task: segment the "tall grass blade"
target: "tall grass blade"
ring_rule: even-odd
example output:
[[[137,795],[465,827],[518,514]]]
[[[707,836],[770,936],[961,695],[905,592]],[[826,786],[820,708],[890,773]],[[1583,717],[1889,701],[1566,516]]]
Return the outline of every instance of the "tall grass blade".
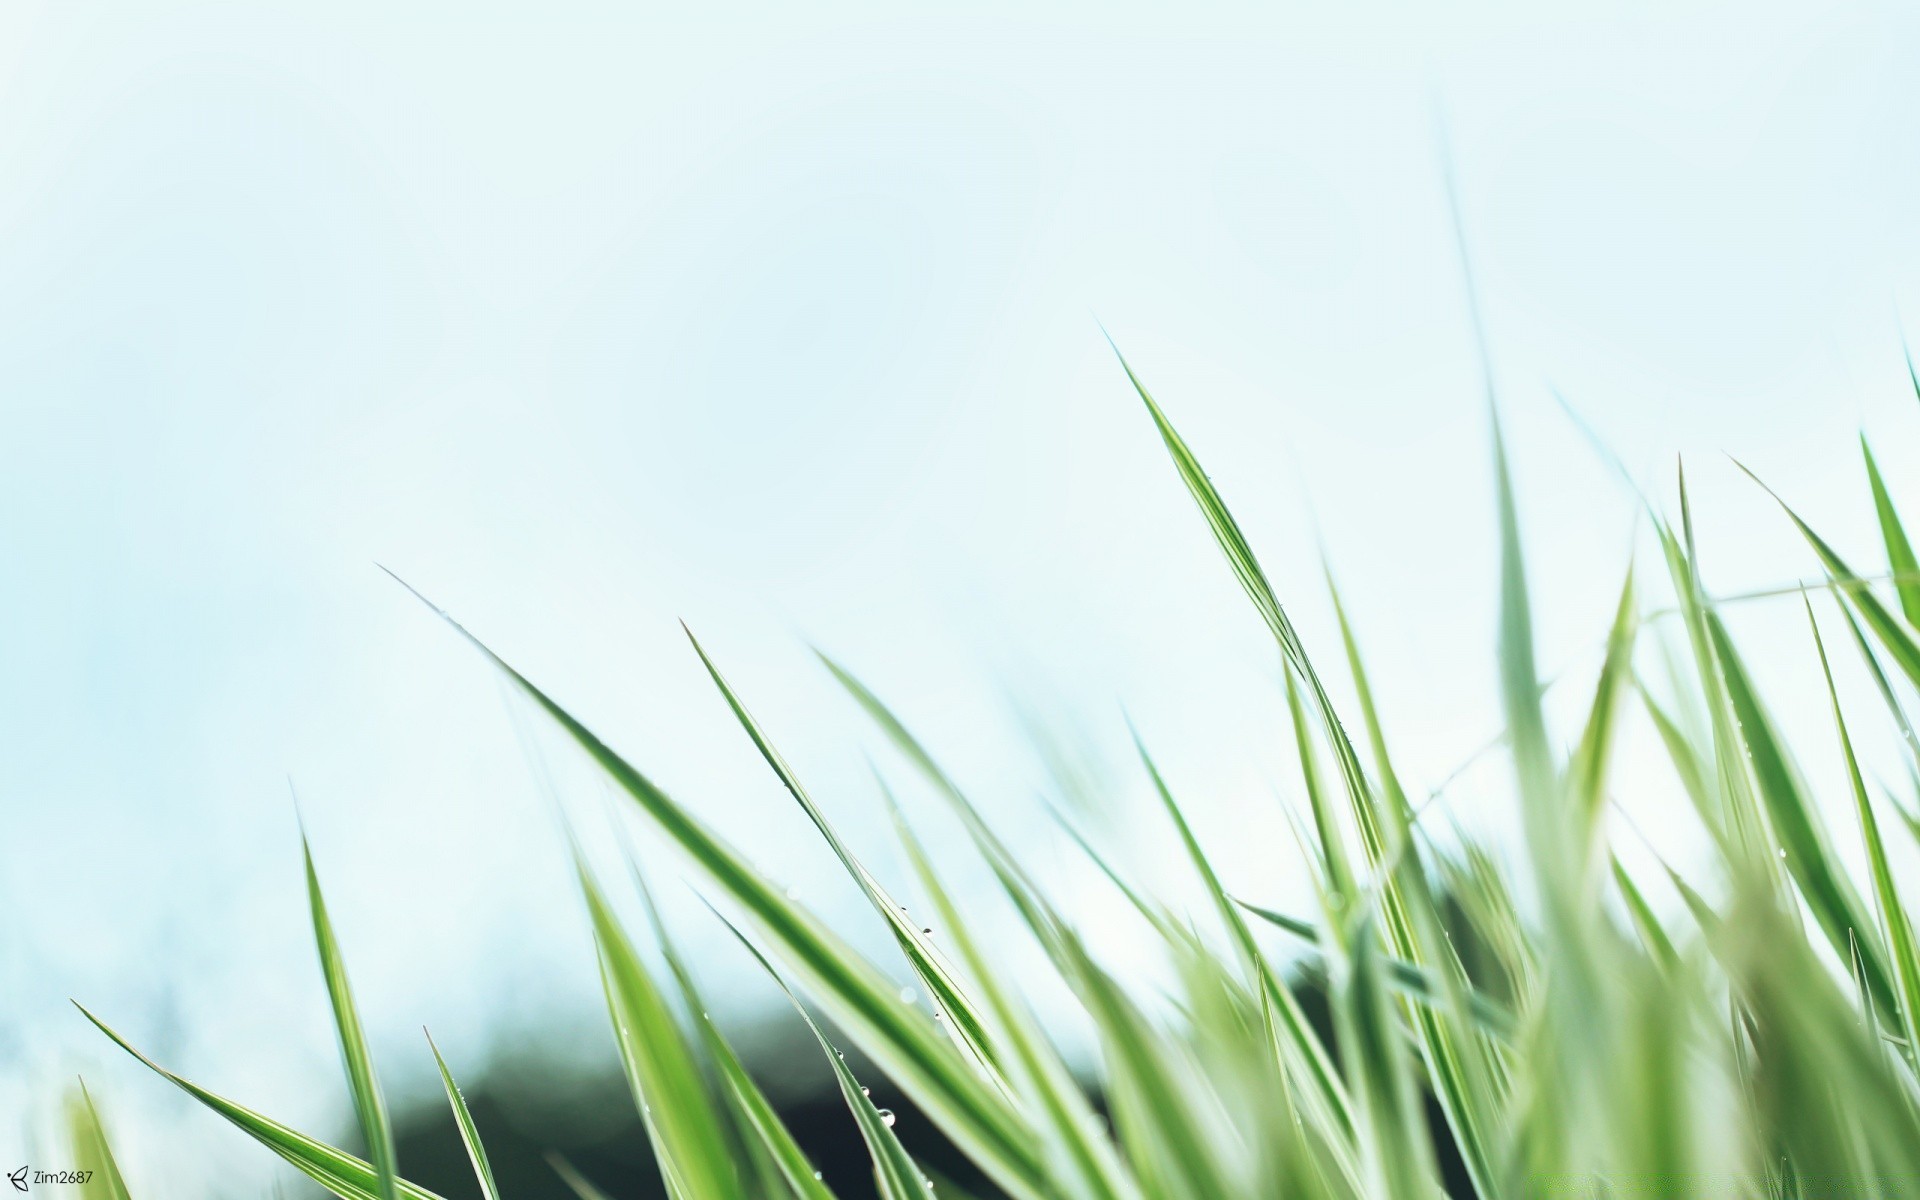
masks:
[[[379,1172],[369,1163],[224,1098],[164,1068],[135,1049],[127,1040],[78,1003],[75,1007],[107,1037],[140,1062],[201,1102],[342,1200],[381,1200]],[[394,1180],[395,1191],[406,1200],[444,1200],[436,1194],[403,1180]]]
[[[302,831],[302,847],[309,901],[317,948],[336,1023],[342,1056],[358,1120],[376,1173],[376,1190],[381,1200],[396,1200],[397,1160],[393,1134],[384,1098],[377,1081],[370,1053],[348,981],[346,968],[324,901],[308,840]]]
[[[479,1184],[484,1200],[500,1200],[500,1196],[486,1152],[470,1110],[451,1072],[430,1033],[425,1033],[465,1148]]]

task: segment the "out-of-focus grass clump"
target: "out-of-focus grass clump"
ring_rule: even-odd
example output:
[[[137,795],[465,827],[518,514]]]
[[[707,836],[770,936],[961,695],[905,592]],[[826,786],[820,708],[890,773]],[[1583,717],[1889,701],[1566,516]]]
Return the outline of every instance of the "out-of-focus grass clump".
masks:
[[[1808,594],[1809,656],[1859,656],[1884,702],[1872,712],[1845,713],[1826,673],[1845,776],[1832,781],[1845,821],[1832,828],[1769,713],[1715,601],[1701,587],[1683,479],[1676,520],[1649,513],[1675,626],[1681,667],[1654,687],[1636,669],[1641,593],[1626,580],[1579,726],[1550,733],[1537,674],[1512,481],[1496,434],[1502,579],[1498,667],[1523,838],[1495,844],[1435,820],[1402,786],[1344,613],[1342,646],[1313,659],[1201,463],[1129,370],[1175,466],[1281,654],[1305,801],[1295,823],[1318,911],[1285,915],[1242,902],[1185,821],[1174,790],[1141,747],[1139,769],[1154,787],[1211,909],[1191,915],[1133,884],[1082,840],[1170,965],[1171,996],[1115,974],[915,736],[841,665],[825,664],[953,812],[1097,1034],[1097,1062],[1077,1074],[947,888],[947,849],[930,852],[887,801],[940,946],[842,840],[705,651],[694,645],[746,734],[883,920],[931,1007],[920,1004],[548,695],[464,633],[681,853],[725,928],[788,989],[834,1075],[882,1198],[917,1200],[937,1187],[836,1048],[844,1037],[1000,1191],[1021,1200],[1181,1200],[1215,1197],[1831,1197],[1920,1195],[1920,950],[1890,860],[1920,825],[1900,800],[1865,783],[1848,721],[1893,722],[1911,756],[1920,750],[1901,699],[1920,687],[1920,567],[1870,453],[1866,469],[1892,572],[1866,580],[1790,512],[1827,574]],[[575,853],[619,1053],[667,1192],[678,1200],[827,1199],[834,1194],[707,1010],[641,885],[636,909]],[[355,1200],[433,1197],[407,1181],[312,865],[311,910],[368,1162],[148,1064],[335,1195]],[[1635,875],[1615,852],[1608,777],[1618,719],[1629,704],[1645,707],[1712,850],[1709,860]],[[89,1102],[72,1111],[93,1195],[127,1195]],[[444,1060],[445,1092],[481,1194],[498,1196],[484,1141]],[[1323,977],[1328,1020],[1311,1020],[1292,961]],[[1338,712],[1323,681],[1333,661],[1350,674],[1357,705]],[[1857,879],[1835,853],[1841,839],[1858,839],[1869,869]],[[556,1163],[580,1196],[599,1194],[585,1177]]]

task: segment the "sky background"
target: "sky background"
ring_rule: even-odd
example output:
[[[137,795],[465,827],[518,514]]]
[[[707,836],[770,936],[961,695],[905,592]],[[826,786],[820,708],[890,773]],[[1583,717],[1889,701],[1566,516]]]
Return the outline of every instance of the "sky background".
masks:
[[[103,1043],[66,1004],[75,996],[189,1076],[290,1121],[335,1129],[344,1101],[299,879],[296,790],[390,1089],[407,1098],[438,1088],[417,1029],[429,1024],[463,1075],[517,1053],[611,1062],[551,799],[598,832],[604,796],[510,703],[480,659],[375,565],[418,586],[836,921],[858,922],[858,900],[730,719],[675,623],[689,621],[851,839],[899,881],[865,756],[906,780],[810,653],[817,644],[869,679],[1071,892],[1086,875],[1047,839],[1025,710],[1104,767],[1103,836],[1149,873],[1166,858],[1126,759],[1125,709],[1246,894],[1299,896],[1276,799],[1293,789],[1274,651],[1205,533],[1100,331],[1113,336],[1210,468],[1314,647],[1335,653],[1316,546],[1323,541],[1361,634],[1406,775],[1434,784],[1496,731],[1489,421],[1442,177],[1451,158],[1523,497],[1543,672],[1590,670],[1636,537],[1635,503],[1555,402],[1575,406],[1664,504],[1685,455],[1711,585],[1724,591],[1793,581],[1813,565],[1728,454],[1759,470],[1857,557],[1875,562],[1855,436],[1871,429],[1897,492],[1920,504],[1920,413],[1901,362],[1902,308],[1920,312],[1920,20],[1869,6],[1634,4],[1202,9],[813,7],[804,19],[727,5],[696,21],[624,5],[20,4],[0,8],[0,416],[0,1159],[81,1069],[116,1112],[154,1195],[186,1197],[264,1177],[267,1163]],[[1803,618],[1791,603],[1741,610],[1769,695],[1816,720]],[[700,964],[745,1021],[770,1001],[744,964],[716,950]],[[1656,826],[1673,793],[1631,750],[1623,778]],[[668,905],[697,942],[709,933],[677,888]]]

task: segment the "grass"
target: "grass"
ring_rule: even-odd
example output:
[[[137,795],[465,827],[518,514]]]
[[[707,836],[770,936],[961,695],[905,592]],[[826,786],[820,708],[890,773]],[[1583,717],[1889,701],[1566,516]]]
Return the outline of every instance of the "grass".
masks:
[[[1628,574],[1578,728],[1553,731],[1543,707],[1513,484],[1495,422],[1501,564],[1498,669],[1521,836],[1516,847],[1436,824],[1444,806],[1415,806],[1397,773],[1351,626],[1334,596],[1356,711],[1343,714],[1227,504],[1152,395],[1122,361],[1175,467],[1280,653],[1299,764],[1298,857],[1318,899],[1312,914],[1284,914],[1244,903],[1218,871],[1143,744],[1138,754],[1208,904],[1191,915],[1134,885],[1076,830],[1067,829],[1130,905],[1178,983],[1165,995],[1116,975],[913,733],[859,680],[831,659],[823,663],[950,809],[1092,1027],[1097,1061],[1078,1074],[944,882],[945,852],[932,854],[887,797],[902,848],[944,933],[938,946],[838,834],[704,648],[692,645],[746,736],[865,895],[934,1010],[906,1002],[887,972],[774,885],[706,823],[450,618],[446,620],[576,744],[680,854],[725,927],[783,988],[819,1042],[887,1200],[925,1197],[934,1186],[832,1040],[853,1043],[1006,1195],[1023,1200],[1172,1200],[1196,1197],[1390,1198],[1587,1196],[1792,1198],[1920,1195],[1920,948],[1894,859],[1913,852],[1920,816],[1864,779],[1850,731],[1865,720],[1898,730],[1920,791],[1920,745],[1902,699],[1920,690],[1920,574],[1895,505],[1869,449],[1864,466],[1890,573],[1864,578],[1783,503],[1826,576],[1802,593],[1846,771],[1818,801],[1699,574],[1684,477],[1674,520],[1647,506],[1680,639],[1673,686],[1654,686],[1642,672],[1643,591]],[[833,1195],[704,1007],[695,980],[634,876],[649,922],[637,935],[579,852],[575,854],[617,1048],[668,1193],[677,1200],[826,1199]],[[156,1065],[90,1012],[101,1032],[334,1195],[353,1200],[433,1197],[406,1180],[311,856],[307,879],[317,941],[366,1160],[293,1130]],[[1637,876],[1622,858],[1609,773],[1622,712],[1639,705],[1655,727],[1711,855]],[[128,1196],[90,1097],[71,1106],[75,1145],[95,1171],[88,1194]],[[498,1196],[482,1139],[446,1061],[432,1048],[481,1196]],[[1843,712],[1829,657],[1858,656],[1876,685],[1872,711]],[[1313,1020],[1298,984],[1302,964],[1324,973],[1331,1022]],[[1858,841],[1868,870],[1857,880],[1837,853],[1843,838]],[[556,1159],[569,1187],[590,1199],[595,1186]]]

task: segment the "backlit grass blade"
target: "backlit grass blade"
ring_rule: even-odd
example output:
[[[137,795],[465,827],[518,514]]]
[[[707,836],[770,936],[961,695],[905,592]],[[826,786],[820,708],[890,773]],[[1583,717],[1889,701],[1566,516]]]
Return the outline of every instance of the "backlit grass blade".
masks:
[[[881,1200],[927,1200],[928,1182],[893,1130],[894,1114],[875,1105],[845,1062],[844,1054],[835,1049],[806,1008],[764,956],[741,931],[720,918],[781,989],[818,1042],[833,1071],[844,1101],[854,1116],[873,1163],[876,1186]]]
[[[1888,610],[1867,584],[1847,564],[1791,507],[1754,474],[1742,467],[1749,477],[1772,497],[1810,545],[1848,603],[1852,605],[1900,669],[1916,686],[1920,686],[1920,645]]]
[[[1770,716],[1750,682],[1743,663],[1717,614],[1709,614],[1709,625],[1751,769],[1786,866],[1806,904],[1825,933],[1834,951],[1844,962],[1849,952],[1849,930],[1871,928],[1867,911],[1831,847],[1815,805]],[[1876,940],[1865,944],[1863,958],[1868,982],[1880,1012],[1894,1011],[1893,986],[1885,956]]]
[[[500,1196],[486,1152],[469,1108],[442,1055],[430,1034],[425,1033],[461,1137],[481,1190],[484,1200],[500,1200]]]
[[[1845,721],[1817,623],[1813,629],[1846,766],[1887,949],[1897,987],[1898,1031],[1907,1043],[1910,1058],[1920,1058],[1920,949],[1907,910],[1902,903]],[[1870,1004],[1874,998],[1864,959],[1859,953],[1857,936],[1853,947],[1861,980]]]
[[[1350,950],[1339,959],[1334,970],[1334,1011],[1350,1093],[1354,1094],[1371,1195],[1382,1200],[1444,1200],[1411,1073],[1403,1048],[1394,1006],[1384,983],[1375,928],[1370,919],[1361,919],[1350,937]]]
[[[75,1007],[106,1036],[126,1052],[224,1118],[342,1200],[380,1200],[380,1178],[377,1170],[365,1161],[228,1100],[164,1068],[139,1052],[123,1037],[78,1003]],[[443,1200],[436,1194],[400,1179],[395,1181],[395,1191],[405,1200]]]
[[[1610,861],[1612,877],[1626,907],[1635,930],[1650,955],[1670,974],[1679,968],[1680,961],[1678,953],[1670,937],[1639,889],[1616,856]]]
[[[376,1191],[382,1200],[396,1200],[397,1159],[394,1139],[384,1097],[377,1082],[370,1053],[348,981],[346,968],[324,901],[310,847],[303,830],[302,847],[310,907],[316,943],[338,1033],[342,1056],[363,1138],[367,1143],[376,1174]]]
[[[1555,769],[1548,748],[1546,725],[1534,652],[1531,614],[1511,471],[1496,414],[1493,429],[1501,561],[1498,655],[1510,746],[1519,779],[1523,809],[1536,865],[1549,873],[1547,883],[1565,882],[1565,876],[1554,879],[1554,871],[1566,869]]]
[[[1036,1124],[1045,1132],[1041,1142],[1049,1153],[1049,1174],[1062,1196],[1111,1200],[1138,1197],[1138,1190],[1122,1166],[1109,1140],[1097,1131],[1094,1113],[1070,1071],[1020,1000],[1001,982],[995,963],[983,953],[956,904],[938,878],[925,851],[895,808],[896,833],[940,923],[975,977],[1001,1043],[1006,1047],[1007,1069]],[[1052,941],[1063,924],[1049,912],[1048,919],[1033,932]]]
[[[1148,411],[1188,491],[1198,505],[1238,580],[1278,642],[1288,668],[1304,680],[1330,745],[1369,859],[1375,866],[1401,858],[1409,817],[1404,795],[1393,782],[1381,803],[1292,623],[1227,506],[1196,457],[1121,354],[1122,367]],[[1477,1127],[1477,1068],[1463,1061],[1464,1050],[1433,1016],[1415,1014],[1447,1115],[1460,1136],[1477,1179],[1485,1192],[1491,1165]],[[1404,880],[1391,871],[1382,873],[1382,904],[1393,950],[1403,957],[1423,963],[1429,956],[1417,928],[1432,925],[1422,897],[1403,895],[1403,882],[1417,887],[1417,869],[1410,867]],[[1377,757],[1383,771],[1391,771],[1383,742],[1376,739]],[[1377,722],[1368,692],[1362,704],[1369,720]],[[1276,999],[1275,1010],[1284,1017],[1286,1009]],[[1432,957],[1445,969],[1437,946]],[[1362,672],[1360,689],[1367,691]]]
[[[1328,1053],[1293,994],[1259,948],[1235,902],[1226,891],[1152,759],[1136,736],[1135,745],[1156,793],[1174,825],[1183,846],[1237,952],[1253,979],[1268,1013],[1276,1022],[1277,1048],[1283,1068],[1304,1075],[1305,1093],[1323,1111],[1331,1136],[1346,1141],[1355,1131],[1351,1101]],[[1352,1166],[1342,1163],[1342,1173],[1351,1176]]]
[[[730,1200],[747,1195],[737,1172],[732,1146],[708,1092],[705,1078],[672,1010],[583,862],[577,869],[593,926],[607,1001],[628,1081],[664,1174],[681,1200]]]
[[[1862,435],[1861,448],[1876,513],[1900,605],[1909,625],[1920,627],[1920,565],[1886,487],[1866,438]]]
[[[1569,771],[1569,789],[1584,826],[1580,832],[1584,844],[1594,842],[1607,805],[1606,781],[1621,695],[1630,684],[1632,653],[1637,625],[1631,569],[1622,588],[1589,715]]]
[[[634,880],[659,949],[678,985],[685,1010],[691,1015],[708,1060],[717,1068],[722,1086],[722,1095],[742,1135],[758,1144],[764,1168],[780,1177],[798,1200],[832,1200],[832,1194],[787,1127],[714,1022],[689,969],[668,931],[629,845],[628,854]]]
[[[554,701],[445,614],[434,610],[559,726],[658,827],[767,940],[808,991],[982,1170],[1015,1196],[1039,1198],[1046,1194],[1032,1135],[1009,1104],[916,1009],[899,1001],[897,985],[759,873],[733,848]]]
[[[790,795],[795,799],[887,925],[905,957],[929,993],[937,1011],[947,1014],[953,1034],[983,1075],[1004,1090],[1005,1083],[997,1067],[976,1007],[933,942],[908,917],[905,910],[848,848],[689,629],[685,633],[729,707]]]
[[[131,1200],[131,1195],[113,1154],[103,1121],[83,1080],[80,1080],[76,1094],[69,1101],[69,1116],[73,1147],[79,1158],[78,1166],[93,1172],[93,1177],[84,1186],[84,1195],[99,1200]]]

